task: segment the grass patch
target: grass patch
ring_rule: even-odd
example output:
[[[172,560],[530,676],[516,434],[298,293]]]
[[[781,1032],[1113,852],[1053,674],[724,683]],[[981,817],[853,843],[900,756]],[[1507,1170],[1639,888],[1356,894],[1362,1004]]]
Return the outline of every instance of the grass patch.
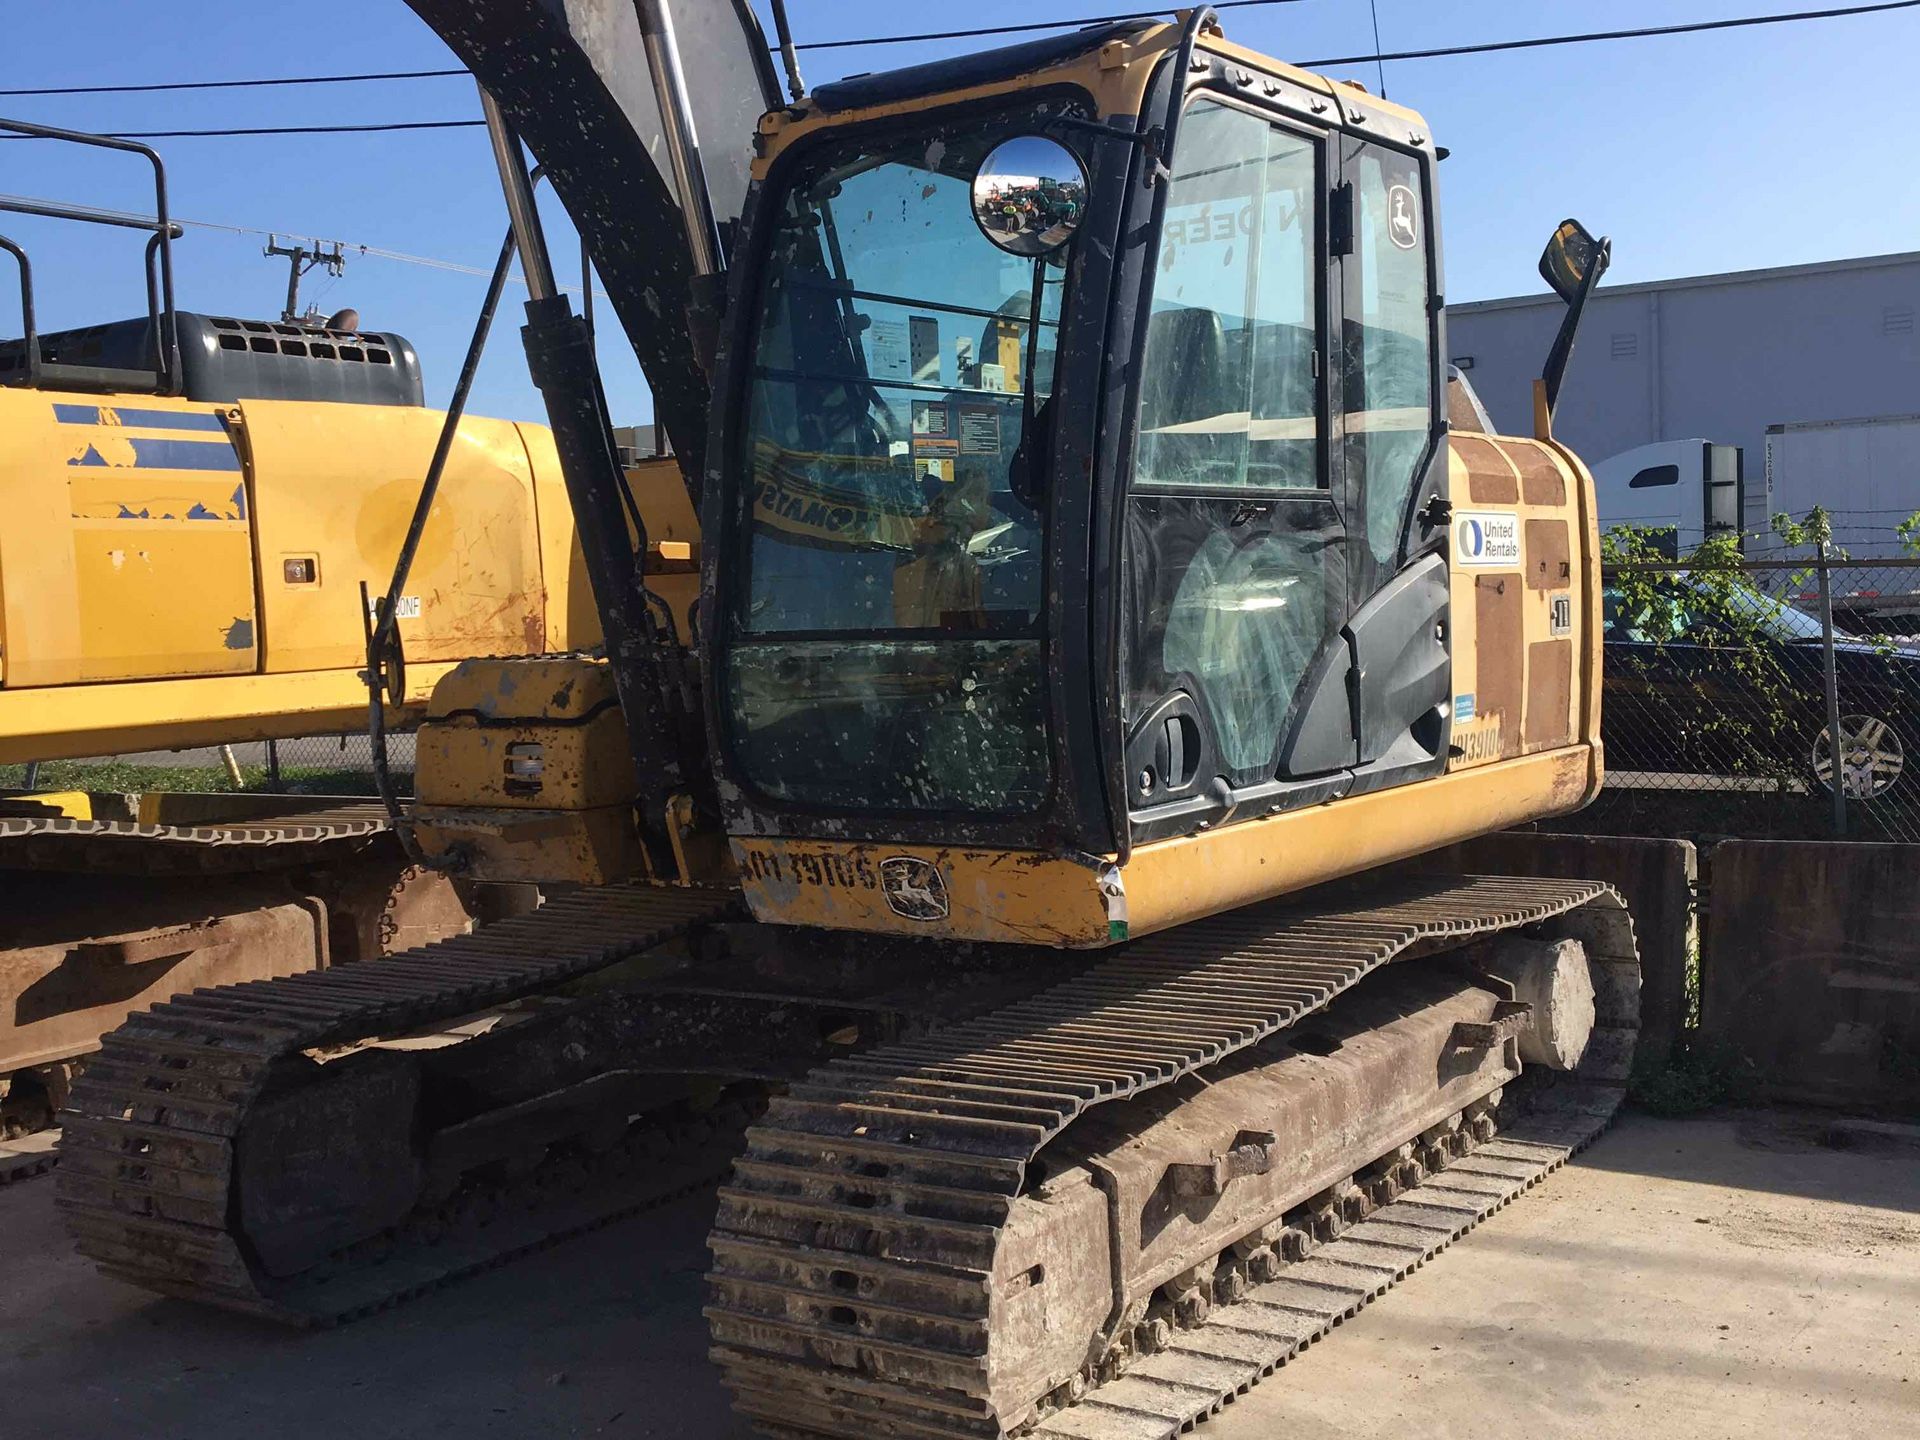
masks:
[[[78,790],[99,793],[130,794],[156,792],[236,793],[226,770],[218,766],[156,766],[109,760],[44,761],[39,768],[36,787],[42,791]],[[292,794],[375,795],[372,773],[359,769],[282,766],[278,792]],[[262,765],[241,766],[244,792],[267,793],[268,770]],[[25,765],[0,765],[0,789],[25,789]],[[411,791],[411,776],[403,773],[395,776],[403,794]]]
[[[1722,1045],[1707,1042],[1696,1032],[1685,1033],[1664,1062],[1638,1061],[1629,1080],[1628,1095],[1632,1103],[1649,1114],[1670,1118],[1695,1114],[1722,1105],[1752,1104],[1758,1089],[1758,1073],[1751,1061]]]

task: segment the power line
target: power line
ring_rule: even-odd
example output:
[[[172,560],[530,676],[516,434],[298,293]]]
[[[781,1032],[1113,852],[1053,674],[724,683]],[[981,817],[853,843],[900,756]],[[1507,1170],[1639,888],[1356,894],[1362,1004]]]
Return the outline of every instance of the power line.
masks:
[[[0,89],[0,97],[40,97],[86,95],[150,93],[189,90],[215,90],[283,86],[322,85],[374,81],[395,81],[464,76],[470,73],[464,69],[455,68],[352,74],[126,84]]]
[[[1689,34],[1870,15],[1920,8],[1920,0],[1882,0],[1878,3],[1705,21],[1490,42],[1447,47],[1308,59],[1292,62],[1304,68],[1344,66],[1454,57]],[[112,132],[113,138],[154,139],[376,133],[478,128],[485,123],[477,119],[307,126],[244,127]],[[339,83],[468,75],[457,69],[231,81],[205,81],[135,86],[80,87],[34,90],[0,90],[0,97]],[[1114,16],[854,40],[809,42],[795,48],[817,49],[963,38],[1037,30],[1069,28],[1129,16]],[[1218,0],[1217,10],[1242,5],[1296,3],[1300,0]]]
[[[34,98],[82,95],[123,94],[357,83],[461,77],[471,77],[465,68],[434,69],[242,79],[0,89],[0,98]],[[822,50],[925,42],[1084,27],[1138,17],[1144,13],[1171,13],[1171,7],[1158,11],[1135,10],[1117,14],[946,31],[800,42],[795,45],[797,50]],[[1215,10],[1302,3],[1304,0],[1216,0]]]
[[[381,259],[464,275],[485,278],[491,275],[490,269],[433,257],[416,255],[350,240],[310,237],[312,243],[319,246],[338,246],[356,256]],[[243,235],[275,237],[301,235],[297,227],[284,226],[273,229],[173,217],[175,223],[183,227]],[[136,220],[152,223],[152,216],[103,207],[62,203],[61,208],[81,213],[85,218],[117,221]],[[57,203],[34,197],[0,193],[0,202],[48,206]],[[577,292],[579,285],[562,283],[560,289]],[[598,298],[611,298],[596,288],[595,293]],[[524,280],[514,275],[514,282],[524,284]]]
[[[913,43],[1092,26],[1139,18],[1143,15],[1173,13],[1173,6],[1162,9],[1138,9],[1114,14],[1020,24],[880,37],[801,42],[796,43],[796,50],[821,50],[851,48],[872,45]],[[1302,0],[1214,0],[1213,8],[1217,10],[1298,3]]]
[[[1369,0],[1372,30],[1376,54],[1382,51],[1377,0]],[[1377,71],[1377,81],[1381,98],[1387,98],[1387,90],[1384,72],[1384,59],[1377,59],[1376,63]]]
[[[1301,67],[1358,65],[1378,62],[1441,58],[1630,39],[1649,38],[1865,15],[1920,8],[1920,0],[1882,0],[1882,3],[1684,23],[1417,50],[1296,61]]]
[[[143,140],[152,139],[303,135],[351,134],[484,128],[485,120],[474,119],[306,126],[289,126],[189,129],[126,132],[107,132],[111,138]],[[35,136],[0,137],[26,140],[42,138]]]

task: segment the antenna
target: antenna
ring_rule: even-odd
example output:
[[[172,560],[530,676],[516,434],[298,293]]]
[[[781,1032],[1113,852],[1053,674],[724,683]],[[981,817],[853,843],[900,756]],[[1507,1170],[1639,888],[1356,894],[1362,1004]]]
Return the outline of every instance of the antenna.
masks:
[[[282,319],[283,323],[316,322],[319,317],[316,309],[310,305],[304,318],[298,309],[298,297],[301,281],[307,272],[316,267],[323,267],[329,275],[338,279],[344,272],[344,255],[340,241],[307,240],[303,243],[284,246],[279,243],[277,234],[270,234],[268,244],[263,251],[266,256],[287,258],[290,262],[288,285]]]

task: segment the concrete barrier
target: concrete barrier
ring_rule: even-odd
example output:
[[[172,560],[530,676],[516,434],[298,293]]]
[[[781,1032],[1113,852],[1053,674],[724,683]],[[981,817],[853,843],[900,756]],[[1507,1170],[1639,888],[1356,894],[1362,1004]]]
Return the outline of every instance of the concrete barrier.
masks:
[[[1641,1057],[1664,1060],[1688,1018],[1687,966],[1694,933],[1694,886],[1698,862],[1694,845],[1684,840],[1613,836],[1590,836],[1520,830],[1495,834],[1433,852],[1410,863],[1417,868],[1452,872],[1594,879],[1610,883],[1624,895],[1632,915],[1643,971]]]
[[[1920,846],[1838,842],[1724,841],[1705,855],[1702,1033],[1751,1059],[1765,1088],[1776,1098],[1920,1111]]]

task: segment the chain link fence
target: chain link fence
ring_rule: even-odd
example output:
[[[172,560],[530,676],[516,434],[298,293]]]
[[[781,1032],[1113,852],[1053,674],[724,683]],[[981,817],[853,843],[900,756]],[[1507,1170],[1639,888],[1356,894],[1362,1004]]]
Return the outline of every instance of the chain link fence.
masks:
[[[1817,552],[1807,558],[1697,563],[1634,560],[1603,570],[1605,609],[1603,732],[1607,759],[1606,817],[1644,832],[1920,841],[1920,560],[1829,558]]]
[[[368,736],[357,733],[260,742],[250,741],[175,751],[156,751],[90,759],[49,761],[31,765],[0,765],[0,790],[84,790],[98,792],[196,791],[274,793],[301,795],[372,796],[376,794]],[[388,736],[389,767],[400,795],[412,794],[415,749],[413,735],[405,732]]]

